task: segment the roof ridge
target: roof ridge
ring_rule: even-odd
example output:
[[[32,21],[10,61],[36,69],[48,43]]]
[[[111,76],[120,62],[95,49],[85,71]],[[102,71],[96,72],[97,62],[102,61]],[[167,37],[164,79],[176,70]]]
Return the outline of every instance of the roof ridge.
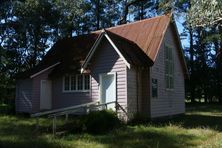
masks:
[[[129,42],[138,46],[139,47],[135,42],[126,38],[115,33],[109,30],[106,30],[105,28],[105,32],[107,32],[116,36]]]
[[[168,14],[164,14],[164,15],[157,16],[150,18],[145,19],[132,22],[125,24],[123,24],[111,27],[107,28],[104,29],[109,30],[116,28],[123,27],[125,27],[126,26],[135,24],[140,23],[145,21],[149,21],[155,19],[159,19],[161,17],[170,17],[172,16]],[[102,31],[102,29],[98,30],[97,30],[90,32],[90,34],[93,33],[97,33],[98,31],[98,33]]]

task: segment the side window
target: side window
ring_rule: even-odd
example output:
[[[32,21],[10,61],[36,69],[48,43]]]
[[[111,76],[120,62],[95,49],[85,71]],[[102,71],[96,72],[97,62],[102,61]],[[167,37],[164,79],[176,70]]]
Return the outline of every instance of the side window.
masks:
[[[63,80],[64,82],[64,90],[66,91],[70,90],[70,85],[69,84],[70,80],[69,79],[70,77],[69,76],[65,76]]]
[[[77,84],[78,88],[77,86],[78,90],[82,90],[83,88],[83,75],[78,75],[77,78],[78,86]]]
[[[76,90],[76,77],[77,76],[73,75],[69,78],[71,78],[71,90]]]
[[[164,56],[165,60],[165,77],[166,89],[173,89],[174,87],[174,63],[173,52],[171,47],[167,45],[165,45],[165,58]]]
[[[88,91],[90,88],[90,75],[67,75],[63,77],[63,91],[66,92],[84,91]]]
[[[153,78],[152,79],[152,98],[157,98],[158,96],[158,80]]]
[[[85,88],[83,89],[88,90],[90,89],[90,76],[89,75],[85,75],[84,80],[84,86]]]

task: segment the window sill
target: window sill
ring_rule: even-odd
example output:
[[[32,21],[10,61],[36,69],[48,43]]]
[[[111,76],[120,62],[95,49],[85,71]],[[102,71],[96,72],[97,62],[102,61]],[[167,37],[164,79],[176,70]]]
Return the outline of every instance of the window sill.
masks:
[[[150,97],[154,100],[158,99],[158,97]]]
[[[171,92],[175,90],[173,89],[168,89],[168,88],[164,90],[168,91],[172,91]]]
[[[80,90],[66,91],[64,90],[61,92],[66,93],[86,93],[91,91],[89,90]]]

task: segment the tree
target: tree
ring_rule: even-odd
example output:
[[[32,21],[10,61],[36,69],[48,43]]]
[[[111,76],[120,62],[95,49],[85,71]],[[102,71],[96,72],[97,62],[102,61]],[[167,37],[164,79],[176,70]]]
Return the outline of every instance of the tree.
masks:
[[[75,21],[78,16],[82,13],[79,11],[81,0],[76,0],[74,4],[73,1],[69,0],[60,1],[54,0],[44,0],[46,1],[38,0],[15,0],[7,1],[0,1],[0,62],[0,100],[6,100],[14,96],[15,88],[15,77],[16,73],[29,69],[35,66],[41,59],[45,55],[48,48],[59,38],[72,34],[75,30]]]
[[[98,30],[102,28],[105,28],[113,26],[120,20],[121,16],[121,0],[112,0],[114,1],[108,0],[103,0],[105,1],[97,0],[86,0],[82,8],[83,8],[84,14],[80,20],[81,31],[84,33],[84,32],[88,32]]]
[[[187,20],[188,20],[190,24],[192,24],[193,27],[201,27],[218,25],[221,26],[222,24],[222,1],[220,0],[190,0],[191,6],[189,11]]]

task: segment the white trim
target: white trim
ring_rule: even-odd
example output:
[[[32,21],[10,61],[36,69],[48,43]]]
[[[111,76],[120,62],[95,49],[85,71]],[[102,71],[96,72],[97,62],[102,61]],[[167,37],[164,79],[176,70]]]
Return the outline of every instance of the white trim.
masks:
[[[102,80],[102,76],[105,74],[99,74],[99,84],[98,82],[99,86],[99,92],[98,96],[99,98],[99,102],[102,103],[101,100],[101,93],[102,87],[101,89],[102,85],[101,87]]]
[[[101,41],[103,36],[105,35],[105,36],[109,42],[115,50],[117,53],[123,60],[129,69],[130,69],[131,66],[130,65],[124,57],[116,46],[110,38],[106,33],[107,32],[103,31],[98,38],[91,49],[86,58],[81,68],[81,73],[83,73],[85,68],[86,68],[87,65],[89,61],[92,57],[92,56],[94,53],[96,49]]]
[[[29,77],[32,78],[33,78],[42,73],[54,67],[59,64],[61,63],[59,62],[57,62],[57,63],[50,66],[34,74]]]
[[[68,91],[64,90],[63,89],[63,93],[77,93],[86,92],[90,92],[90,90],[66,90]]]
[[[105,36],[113,47],[119,55],[124,61],[128,68],[130,69],[130,65],[124,57],[116,46],[112,41],[106,33]]]
[[[89,89],[85,89],[85,80],[84,82],[85,78],[85,74],[74,74],[72,75],[71,74],[63,76],[62,81],[63,86],[62,87],[62,92],[64,93],[68,93],[83,92],[90,92],[90,87],[91,85],[89,84],[89,85]],[[82,83],[82,89],[80,90],[78,90],[78,75],[82,75],[83,80]],[[75,86],[75,90],[71,90],[71,77],[74,76],[75,76],[75,80],[76,84]],[[69,78],[69,90],[65,90],[65,77],[68,76]],[[91,83],[90,78],[91,80],[91,75],[89,75],[89,82],[90,83]]]
[[[97,48],[99,44],[102,39],[103,35],[104,37],[104,32],[102,32],[97,39],[93,45],[91,49],[87,55],[85,59],[81,69],[81,72],[82,74],[87,65],[89,61],[94,53],[96,48]]]

